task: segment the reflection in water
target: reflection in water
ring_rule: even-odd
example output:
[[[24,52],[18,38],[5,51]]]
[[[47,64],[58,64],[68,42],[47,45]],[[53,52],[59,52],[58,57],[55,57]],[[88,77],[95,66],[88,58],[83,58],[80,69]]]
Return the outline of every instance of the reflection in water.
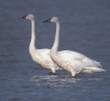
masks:
[[[41,75],[37,76],[32,76],[30,79],[30,81],[36,82],[37,87],[38,86],[49,85],[55,87],[71,87],[71,84],[75,84],[79,81],[81,81],[85,79],[83,78],[84,79],[78,78],[74,78],[70,76],[70,77],[67,75],[59,76],[55,75],[57,76],[44,76]],[[89,81],[98,81],[102,79],[97,78],[87,78],[84,80]]]

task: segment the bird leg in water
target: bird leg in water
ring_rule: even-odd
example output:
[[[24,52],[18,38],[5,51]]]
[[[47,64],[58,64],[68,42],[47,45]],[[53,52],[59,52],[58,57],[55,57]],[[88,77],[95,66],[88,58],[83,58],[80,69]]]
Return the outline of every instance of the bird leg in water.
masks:
[[[75,76],[71,76],[74,78],[76,78],[76,74]]]
[[[56,75],[56,73],[53,73],[53,75]]]
[[[52,75],[52,71],[51,73],[50,71],[48,75]]]
[[[53,73],[51,72],[50,71],[48,75],[50,76],[51,75],[56,75],[56,73],[51,74]]]

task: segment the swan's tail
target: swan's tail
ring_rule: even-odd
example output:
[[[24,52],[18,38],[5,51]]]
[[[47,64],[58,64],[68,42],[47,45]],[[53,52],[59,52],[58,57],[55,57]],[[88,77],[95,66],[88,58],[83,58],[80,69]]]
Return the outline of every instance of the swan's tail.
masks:
[[[81,72],[85,73],[89,73],[90,74],[98,72],[107,72],[107,71],[101,68],[95,67],[85,67],[85,69]]]

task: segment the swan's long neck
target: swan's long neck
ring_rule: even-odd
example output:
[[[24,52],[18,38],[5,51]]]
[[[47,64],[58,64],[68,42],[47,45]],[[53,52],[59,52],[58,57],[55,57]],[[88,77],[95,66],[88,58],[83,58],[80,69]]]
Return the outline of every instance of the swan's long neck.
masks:
[[[60,23],[58,22],[56,22],[56,29],[55,40],[53,46],[51,50],[52,52],[57,53],[59,44],[59,35],[60,27]]]
[[[35,19],[31,20],[31,38],[30,47],[34,49],[36,48],[35,45],[35,41],[36,37],[35,36],[35,20],[33,20]]]

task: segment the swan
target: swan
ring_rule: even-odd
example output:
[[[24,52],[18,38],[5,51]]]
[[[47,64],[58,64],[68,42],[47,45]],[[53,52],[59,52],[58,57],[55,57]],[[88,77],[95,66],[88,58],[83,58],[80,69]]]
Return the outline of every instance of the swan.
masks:
[[[29,47],[29,52],[31,56],[31,57],[33,60],[35,62],[44,68],[48,69],[50,75],[51,74],[53,73],[54,76],[57,69],[57,72],[59,70],[63,70],[55,64],[50,57],[50,49],[36,49],[35,44],[35,38],[36,40],[35,33],[35,22],[34,15],[32,14],[28,14],[24,16],[19,18],[20,19],[27,19],[31,21],[31,39]]]
[[[80,53],[73,51],[68,50],[58,51],[59,41],[59,37],[60,23],[58,17],[55,16],[45,21],[43,21],[44,23],[47,22],[52,22],[56,24],[56,31],[54,43],[52,47],[50,52],[50,56],[54,62],[55,63],[59,66],[65,70],[72,73],[70,74],[74,77],[76,77],[76,74],[81,73],[87,73],[91,74],[97,72],[104,72],[107,70],[102,69],[102,67],[99,62],[93,60]]]

